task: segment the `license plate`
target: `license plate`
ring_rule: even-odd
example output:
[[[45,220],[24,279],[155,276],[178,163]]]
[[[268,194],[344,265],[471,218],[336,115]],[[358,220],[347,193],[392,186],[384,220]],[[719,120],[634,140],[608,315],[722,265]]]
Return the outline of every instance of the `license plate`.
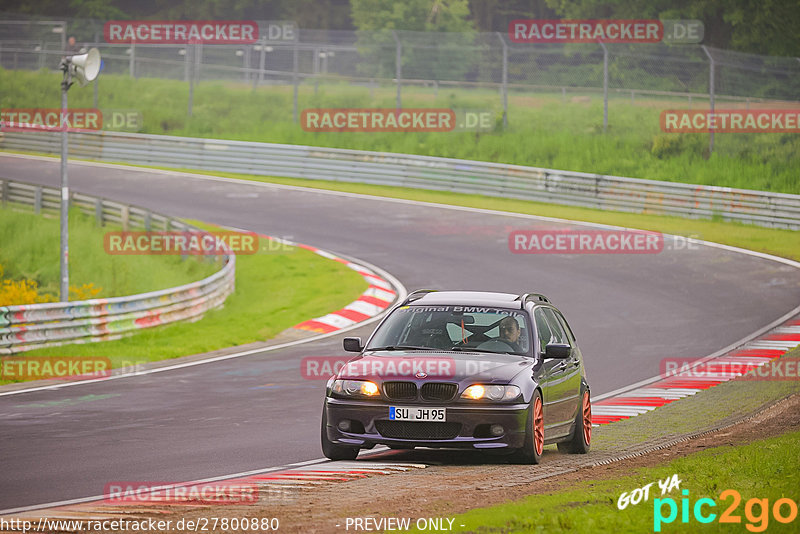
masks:
[[[407,421],[425,421],[446,422],[446,408],[432,408],[410,407],[390,407],[390,420]]]

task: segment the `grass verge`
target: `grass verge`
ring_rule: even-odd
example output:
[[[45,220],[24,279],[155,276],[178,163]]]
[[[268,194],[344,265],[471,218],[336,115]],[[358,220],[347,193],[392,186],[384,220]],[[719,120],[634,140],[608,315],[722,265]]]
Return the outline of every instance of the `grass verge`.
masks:
[[[152,255],[124,256],[107,254],[104,248],[104,232],[122,230],[113,226],[98,227],[93,219],[74,209],[70,211],[69,232],[70,261],[69,265],[70,285],[75,286],[92,283],[95,288],[102,288],[95,298],[128,295],[158,290],[194,282],[210,275],[220,268],[215,264],[190,258],[182,260],[180,256]],[[59,260],[60,240],[60,223],[57,216],[33,214],[29,209],[15,206],[0,209],[0,262],[4,269],[3,277],[7,279],[28,279],[38,283],[40,293],[59,294],[60,264]]]
[[[256,141],[406,153],[491,161],[595,173],[800,194],[795,170],[800,162],[800,135],[795,133],[716,134],[714,153],[708,154],[708,134],[662,133],[660,126],[660,112],[665,109],[681,109],[691,107],[685,99],[662,97],[638,97],[633,104],[627,96],[611,95],[608,108],[609,121],[608,132],[603,132],[603,101],[597,93],[571,93],[568,98],[553,92],[512,90],[509,94],[509,129],[502,130],[502,106],[497,90],[475,89],[403,87],[402,98],[404,108],[439,108],[485,110],[493,116],[495,129],[490,132],[416,132],[322,133],[306,131],[292,120],[293,95],[291,86],[272,86],[253,89],[249,84],[234,82],[204,82],[195,84],[192,117],[187,117],[188,85],[183,81],[103,74],[98,83],[98,107],[107,110],[132,110],[142,113],[142,133]],[[396,88],[390,85],[373,88],[324,81],[315,89],[310,83],[299,86],[299,110],[315,108],[395,108]],[[30,108],[59,107],[60,73],[0,70],[5,108]],[[93,108],[93,90],[71,92],[70,103],[74,108]],[[694,105],[695,109],[706,107],[706,102]],[[725,109],[742,105],[725,104]]]
[[[531,496],[523,500],[489,508],[476,509],[454,518],[455,531],[516,533],[521,532],[564,532],[593,534],[599,532],[745,532],[745,528],[752,532],[797,532],[799,521],[795,518],[791,523],[783,524],[774,519],[773,506],[778,499],[789,498],[796,504],[800,493],[800,431],[740,446],[724,446],[692,454],[658,467],[640,469],[630,476],[608,480],[587,480],[576,484],[573,489],[552,494]],[[616,503],[623,492],[629,492],[653,482],[648,500],[619,510]],[[740,525],[720,524],[720,514],[734,504],[733,497],[720,497],[727,488],[737,491],[742,499],[731,513],[741,521]],[[706,503],[701,510],[703,515],[717,514],[712,522],[703,525],[693,514],[697,500],[707,497],[716,503],[714,509]],[[661,495],[657,481],[670,479],[675,473],[681,481],[680,488]],[[656,521],[656,517],[670,517],[670,504],[659,504],[658,498],[664,501],[673,500],[677,513],[671,523]],[[766,499],[768,503],[766,510],[759,504],[747,504],[751,499]],[[683,498],[688,500],[686,518],[682,517]],[[783,504],[781,513],[785,518],[790,512],[789,505]]]
[[[367,284],[359,274],[338,262],[332,261],[306,250],[294,247],[287,247],[279,251],[237,256],[236,291],[227,298],[223,308],[208,311],[200,320],[193,323],[179,323],[141,331],[132,336],[107,342],[68,345],[25,352],[25,356],[42,356],[59,357],[82,356],[109,357],[114,368],[136,365],[270,339],[282,331],[304,320],[322,315],[350,303],[367,288]]]

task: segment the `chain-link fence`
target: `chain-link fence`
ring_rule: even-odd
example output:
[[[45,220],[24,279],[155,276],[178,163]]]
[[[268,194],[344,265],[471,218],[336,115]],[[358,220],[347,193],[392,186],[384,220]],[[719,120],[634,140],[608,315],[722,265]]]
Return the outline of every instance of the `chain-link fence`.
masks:
[[[773,57],[740,53],[691,44],[513,44],[504,33],[457,33],[394,31],[365,32],[299,29],[296,41],[262,40],[248,45],[196,44],[110,44],[103,41],[103,22],[94,20],[42,21],[0,20],[0,66],[6,69],[56,69],[68,43],[68,36],[74,36],[77,42],[70,52],[80,52],[95,46],[102,52],[104,73],[146,77],[181,79],[188,82],[204,80],[237,80],[257,85],[341,82],[362,85],[391,84],[397,87],[397,106],[402,106],[402,88],[415,85],[493,88],[497,91],[499,104],[507,115],[508,91],[603,92],[606,111],[608,98],[621,95],[634,101],[639,96],[670,96],[691,99],[744,102],[768,100],[800,101],[800,58]],[[268,22],[260,21],[261,35]]]

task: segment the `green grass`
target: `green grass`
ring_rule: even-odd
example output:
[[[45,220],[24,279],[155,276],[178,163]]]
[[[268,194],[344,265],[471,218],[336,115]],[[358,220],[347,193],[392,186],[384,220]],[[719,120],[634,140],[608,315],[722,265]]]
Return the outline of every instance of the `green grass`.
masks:
[[[180,323],[139,331],[135,335],[112,341],[59,346],[24,352],[25,356],[75,357],[109,357],[114,368],[185,356],[270,339],[295,324],[340,308],[351,302],[368,287],[359,274],[341,264],[300,248],[286,247],[280,250],[237,256],[235,292],[227,298],[222,308],[209,311],[198,322]],[[108,256],[102,249],[102,231],[90,220],[73,212],[71,224],[73,283],[114,280],[121,283],[132,293],[155,289],[155,285],[168,287],[197,280],[218,269],[211,264],[169,256]],[[5,233],[0,258],[13,258],[5,274],[36,275],[50,286],[56,283],[58,271],[58,221],[29,214],[0,210],[0,228]],[[104,294],[116,295],[104,286]],[[193,221],[195,225],[213,228]]]
[[[188,84],[180,81],[142,78],[133,80],[124,75],[103,75],[99,82],[99,108],[104,109],[134,109],[142,112],[144,133],[164,134],[335,147],[452,157],[672,181],[794,193],[800,193],[796,170],[800,164],[800,134],[717,134],[714,154],[708,155],[708,135],[665,134],[660,131],[659,114],[664,109],[689,107],[684,99],[638,97],[633,105],[628,97],[612,96],[609,105],[609,132],[602,133],[602,98],[596,93],[570,94],[564,99],[556,93],[511,91],[509,98],[510,129],[485,133],[465,132],[429,133],[308,133],[292,122],[292,88],[278,86],[253,89],[246,83],[203,82],[195,86],[193,117],[187,118]],[[59,73],[0,70],[0,92],[4,108],[59,107]],[[395,87],[366,88],[332,83],[321,84],[316,92],[310,84],[300,87],[299,109],[341,107],[395,107]],[[436,94],[431,88],[403,87],[403,106],[490,110],[499,125],[502,110],[498,93],[490,90],[441,88]],[[93,107],[93,92],[89,88],[70,91],[70,107]],[[719,102],[718,109],[732,106]],[[694,108],[708,105],[694,102]]]
[[[93,218],[88,217],[75,210],[71,210],[69,227],[70,249],[69,273],[71,286],[93,283],[96,288],[103,288],[96,298],[129,295],[173,287],[196,281],[208,276],[220,268],[216,264],[191,258],[182,261],[179,256],[163,256],[144,255],[130,256],[110,255],[105,252],[103,244],[104,233],[121,229],[113,226],[98,227]],[[48,293],[58,297],[60,272],[59,252],[60,248],[60,224],[57,216],[41,216],[11,207],[0,210],[0,263],[4,269],[3,278],[12,280],[27,279],[38,282],[40,293]]]
[[[797,503],[800,498],[800,432],[793,432],[777,437],[758,441],[742,446],[724,446],[692,454],[658,467],[638,469],[632,475],[608,480],[588,480],[575,484],[572,489],[547,495],[532,495],[522,500],[488,508],[476,509],[454,518],[454,531],[484,533],[563,532],[595,534],[599,532],[654,532],[655,499],[674,499],[679,514],[672,523],[661,525],[661,532],[747,532],[746,525],[767,526],[767,532],[797,532],[800,518],[788,524],[780,524],[771,514],[776,499],[787,497]],[[681,521],[681,490],[688,490],[688,502],[692,508],[699,498],[710,498],[717,503],[716,508],[702,507],[703,514],[716,513],[717,519],[705,526],[695,519],[690,508],[687,524]],[[741,525],[720,524],[719,516],[733,502],[731,498],[721,499],[719,494],[728,489],[739,491],[742,501],[732,515],[741,517]],[[619,510],[616,503],[623,492],[629,492],[652,482],[649,500]],[[752,507],[753,521],[745,515],[746,502],[753,498],[768,499],[770,517],[762,523],[759,506]],[[657,480],[669,479],[674,473],[681,480],[680,489],[661,495]],[[659,506],[665,517],[669,515],[669,505]],[[782,513],[788,516],[789,506],[783,505]]]

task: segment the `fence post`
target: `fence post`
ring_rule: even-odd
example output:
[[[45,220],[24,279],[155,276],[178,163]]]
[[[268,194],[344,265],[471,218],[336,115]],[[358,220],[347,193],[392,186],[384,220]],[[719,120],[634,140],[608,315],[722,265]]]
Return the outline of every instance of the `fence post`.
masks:
[[[246,46],[245,47],[242,54],[242,70],[243,82],[246,83],[252,78],[253,84],[253,89],[255,89],[257,82],[257,78],[256,73],[252,71],[250,67],[251,63],[251,48]]]
[[[497,34],[502,46],[502,55],[503,59],[502,70],[502,94],[503,116],[503,127],[505,130],[508,126],[508,46],[501,32],[497,32]]]
[[[258,80],[259,84],[263,82],[265,77],[266,55],[267,49],[266,43],[266,39],[261,45],[261,48],[259,62],[259,69]]]
[[[184,52],[184,81],[189,83],[190,79],[190,74],[191,68],[190,63],[191,49],[188,43],[183,50]]]
[[[293,51],[293,115],[294,123],[298,123],[298,103],[299,81],[298,71],[299,69],[299,53],[297,41],[295,41]]]
[[[130,49],[129,70],[129,75],[131,78],[135,78],[135,41],[132,41],[130,45]]]
[[[188,117],[191,118],[193,111],[193,104],[194,82],[195,77],[194,74],[195,68],[194,63],[195,45],[187,45],[187,56],[191,55],[192,56],[190,60],[187,64],[188,68],[189,93],[188,100]]]
[[[399,109],[402,107],[401,98],[402,62],[402,44],[397,35],[396,29],[391,31],[396,44],[396,59],[395,57],[396,67],[397,93],[396,100],[396,108]]]
[[[604,43],[599,43],[603,50],[603,99],[604,103],[603,120],[603,132],[606,133],[608,124],[608,50]]]
[[[705,45],[700,45],[710,62],[709,73],[709,86],[710,108],[710,113],[713,114],[715,107],[715,62],[713,57]],[[709,155],[713,152],[715,140],[715,134],[714,129],[710,130],[709,149]]]

